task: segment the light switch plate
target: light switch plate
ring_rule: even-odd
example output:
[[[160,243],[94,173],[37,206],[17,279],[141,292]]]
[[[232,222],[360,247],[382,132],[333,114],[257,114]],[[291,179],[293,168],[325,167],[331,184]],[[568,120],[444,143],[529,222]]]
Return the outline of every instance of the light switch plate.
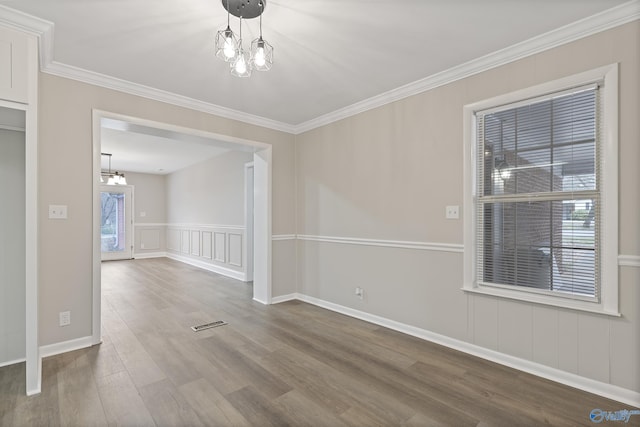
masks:
[[[59,315],[59,326],[66,326],[70,325],[71,322],[70,311],[66,311],[64,312],[60,312]]]
[[[49,205],[49,219],[67,219],[67,205]]]
[[[449,219],[459,219],[459,206],[455,205],[457,206],[446,206],[446,218]]]

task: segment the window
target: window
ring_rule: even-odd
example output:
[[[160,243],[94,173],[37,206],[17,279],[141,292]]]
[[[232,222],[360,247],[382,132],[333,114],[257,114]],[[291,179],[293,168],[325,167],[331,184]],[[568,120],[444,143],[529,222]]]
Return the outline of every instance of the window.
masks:
[[[470,166],[466,181],[469,205],[465,210],[465,267],[465,290],[549,304],[617,314],[617,171],[613,165],[617,163],[617,152],[611,150],[611,129],[616,127],[617,110],[608,111],[614,91],[604,89],[608,85],[617,86],[617,79],[606,79],[607,73],[600,70],[539,87],[465,107],[469,125],[467,147]],[[615,238],[604,233],[611,231],[615,225]]]

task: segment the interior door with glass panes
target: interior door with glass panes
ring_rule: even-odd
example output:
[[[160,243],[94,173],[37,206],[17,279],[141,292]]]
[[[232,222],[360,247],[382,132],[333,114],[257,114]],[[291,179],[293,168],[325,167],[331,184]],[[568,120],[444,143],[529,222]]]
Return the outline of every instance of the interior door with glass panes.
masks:
[[[101,185],[101,250],[101,260],[114,260],[133,259],[132,242],[132,234],[133,190],[131,186],[111,185]]]

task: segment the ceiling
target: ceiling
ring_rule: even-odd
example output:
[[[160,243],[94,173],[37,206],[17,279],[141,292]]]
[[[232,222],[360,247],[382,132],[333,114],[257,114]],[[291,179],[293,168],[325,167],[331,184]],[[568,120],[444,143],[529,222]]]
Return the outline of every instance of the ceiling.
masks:
[[[263,17],[263,35],[275,48],[273,70],[255,73],[247,80],[229,75],[228,65],[214,56],[214,33],[226,26],[227,15],[219,0],[1,0],[0,4],[52,22],[55,29],[50,60],[55,63],[118,79],[142,87],[150,88],[289,126],[297,126],[428,77],[575,22],[626,2],[624,0],[268,0]],[[257,35],[258,23],[254,18],[243,25],[245,47]],[[232,29],[238,30],[237,20],[232,17]]]
[[[176,132],[107,118],[101,118],[101,152],[111,154],[111,156],[102,156],[101,161],[102,170],[134,172],[161,175],[166,175],[216,156],[232,151],[254,152],[253,147],[246,146],[183,133]]]
[[[273,70],[255,73],[246,80],[230,75],[228,65],[215,57],[214,40],[216,32],[226,27],[227,14],[219,0],[1,0],[0,4],[48,22],[43,23],[41,65],[45,71],[165,100],[220,115],[295,133],[314,127],[326,117],[333,119],[345,117],[343,112],[368,108],[424,89],[420,83],[440,76],[509,48],[527,53],[529,43],[571,24],[581,29],[579,21],[624,4],[626,0],[267,0],[263,20],[263,35],[275,48]],[[251,150],[246,147],[103,118],[101,137],[102,151],[112,153],[111,170],[159,174],[167,174],[231,150]],[[258,35],[258,19],[243,23],[244,47]],[[24,118],[0,114],[0,120],[19,128]],[[231,27],[238,32],[238,20],[232,16]],[[102,168],[108,169],[108,157],[103,157]]]

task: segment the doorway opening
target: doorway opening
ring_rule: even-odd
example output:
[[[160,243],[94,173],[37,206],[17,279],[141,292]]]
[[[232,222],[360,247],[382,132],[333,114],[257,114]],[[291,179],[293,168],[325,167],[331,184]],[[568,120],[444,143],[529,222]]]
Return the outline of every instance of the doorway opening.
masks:
[[[232,150],[253,152],[253,187],[252,194],[245,194],[245,200],[252,198],[253,214],[251,224],[245,224],[253,235],[251,255],[247,254],[247,258],[252,258],[253,299],[264,304],[271,304],[271,185],[272,173],[271,168],[272,150],[271,145],[255,141],[152,121],[97,110],[93,110],[93,117],[93,198],[94,202],[93,227],[93,295],[92,338],[93,344],[101,343],[101,278],[102,242],[101,225],[102,219],[101,210],[102,204],[100,178],[101,168],[100,160],[102,149],[101,137],[103,126],[108,123],[111,127],[115,122],[125,130],[143,127],[149,132],[180,138],[196,138],[209,144],[221,144]],[[248,216],[245,211],[245,222]],[[245,191],[248,191],[245,183]],[[105,231],[114,232],[110,229]]]
[[[25,349],[26,325],[26,266],[25,249],[26,245],[25,202],[26,193],[25,184],[25,112],[0,106],[0,194],[2,194],[2,209],[0,209],[0,277],[0,312],[3,317],[0,321],[0,367],[26,361]]]
[[[0,346],[5,349],[4,360],[5,364],[20,360],[26,360],[26,394],[31,395],[39,393],[41,388],[41,366],[38,337],[38,296],[37,205],[37,112],[35,99],[31,99],[29,104],[17,103],[0,100],[0,126],[5,134],[2,139],[14,141],[4,146],[1,157],[11,163],[2,170],[16,169],[1,181],[10,186],[1,193],[6,199],[15,197],[3,214],[3,220],[9,228],[5,230],[14,237],[3,235],[1,245],[9,245],[9,256],[5,257],[6,265],[0,266],[0,270],[14,278],[0,277],[0,282],[9,287],[2,290],[4,297],[0,303],[0,310],[8,316],[12,328],[7,329]]]
[[[101,244],[101,261],[132,259],[133,257],[132,232],[133,186],[109,185],[101,185],[100,192],[100,197],[101,207],[100,211],[101,217],[100,226]]]

